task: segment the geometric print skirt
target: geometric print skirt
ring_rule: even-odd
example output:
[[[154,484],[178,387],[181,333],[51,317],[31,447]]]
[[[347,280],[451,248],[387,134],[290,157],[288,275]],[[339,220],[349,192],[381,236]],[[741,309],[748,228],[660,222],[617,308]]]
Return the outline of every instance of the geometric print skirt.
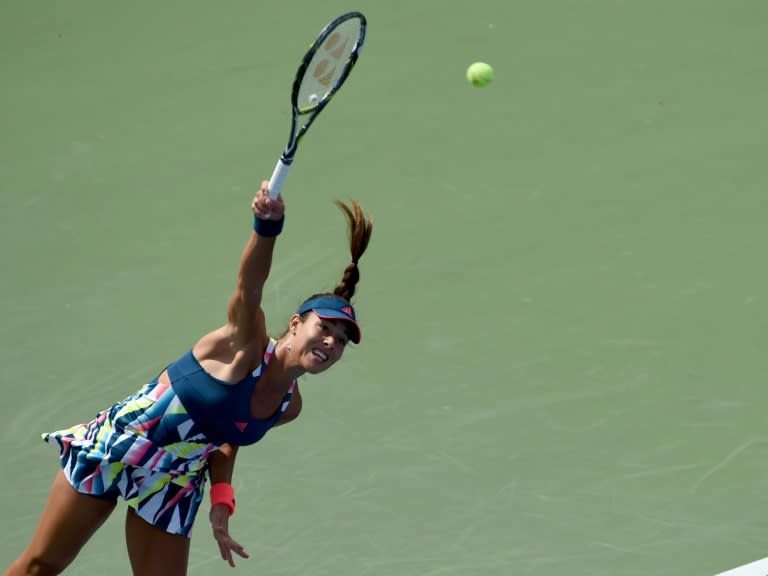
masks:
[[[136,393],[99,414],[90,422],[43,435],[44,440],[58,447],[62,469],[72,486],[81,493],[112,500],[122,497],[145,521],[170,533],[190,537],[195,517],[204,495],[208,455],[220,446],[209,442],[190,418],[170,385],[162,384],[155,379]]]

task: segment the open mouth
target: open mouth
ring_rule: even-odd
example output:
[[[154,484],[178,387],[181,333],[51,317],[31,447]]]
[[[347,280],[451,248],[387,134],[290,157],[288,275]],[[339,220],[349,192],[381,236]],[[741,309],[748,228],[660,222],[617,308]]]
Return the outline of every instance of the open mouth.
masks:
[[[312,349],[312,354],[321,361],[323,361],[323,362],[328,360],[328,355],[318,349]]]

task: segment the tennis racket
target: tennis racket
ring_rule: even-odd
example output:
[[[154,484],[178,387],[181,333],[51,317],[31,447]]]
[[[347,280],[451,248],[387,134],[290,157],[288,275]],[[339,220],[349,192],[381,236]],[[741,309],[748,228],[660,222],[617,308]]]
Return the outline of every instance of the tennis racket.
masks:
[[[365,38],[367,19],[359,12],[349,12],[338,17],[324,27],[303,58],[296,74],[291,93],[292,117],[290,135],[288,143],[275,167],[269,183],[270,198],[275,199],[279,195],[286,177],[293,162],[299,143],[304,135],[317,117],[344,83],[356,63]]]

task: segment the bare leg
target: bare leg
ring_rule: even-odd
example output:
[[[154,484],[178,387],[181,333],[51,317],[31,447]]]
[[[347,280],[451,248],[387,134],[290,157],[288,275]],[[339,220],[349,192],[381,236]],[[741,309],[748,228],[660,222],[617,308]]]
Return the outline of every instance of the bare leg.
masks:
[[[134,575],[141,576],[186,576],[190,544],[190,540],[183,536],[169,533],[152,525],[137,515],[135,511],[129,507],[126,518],[126,538],[129,557]]]
[[[35,532],[28,546],[6,571],[3,576],[48,575],[59,574],[71,563],[88,540],[104,522],[115,507],[115,502],[86,495],[78,492],[71,486],[60,469],[54,480],[49,497]]]

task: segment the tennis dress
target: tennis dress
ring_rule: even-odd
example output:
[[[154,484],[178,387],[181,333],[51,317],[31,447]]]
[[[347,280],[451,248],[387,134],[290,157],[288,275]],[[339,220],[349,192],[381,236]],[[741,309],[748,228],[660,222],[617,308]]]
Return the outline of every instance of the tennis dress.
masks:
[[[99,414],[90,422],[43,435],[44,440],[58,447],[62,469],[70,483],[79,492],[112,500],[122,497],[144,520],[168,532],[189,537],[196,514],[204,495],[208,456],[223,444],[246,445],[256,443],[280,419],[290,404],[296,383],[292,383],[276,412],[268,419],[253,419],[250,414],[250,398],[275,349],[276,341],[271,338],[261,365],[242,381],[233,385],[208,375],[190,351],[168,367],[171,385],[160,383],[156,377],[136,393]]]

